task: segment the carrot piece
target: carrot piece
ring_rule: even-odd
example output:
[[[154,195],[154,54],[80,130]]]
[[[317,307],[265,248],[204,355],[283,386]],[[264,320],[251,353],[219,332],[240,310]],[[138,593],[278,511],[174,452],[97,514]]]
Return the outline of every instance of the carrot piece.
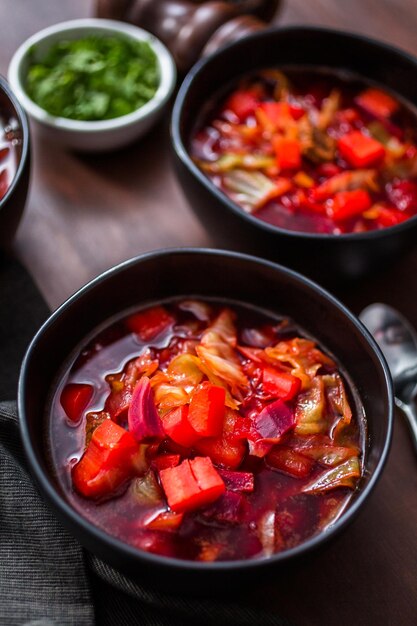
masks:
[[[60,401],[63,408],[67,416],[71,421],[76,422],[81,418],[83,412],[89,403],[93,395],[94,390],[91,385],[85,384],[70,383],[65,386],[61,394]]]
[[[131,434],[108,418],[94,430],[90,443],[81,459],[73,469],[72,474],[73,483],[78,492],[86,497],[97,498],[110,494],[120,487],[134,472],[134,458],[139,449],[138,445]]]
[[[166,434],[176,443],[187,448],[192,446],[200,436],[190,424],[188,420],[189,406],[185,405],[172,410],[162,418],[162,423]]]
[[[355,100],[362,108],[379,118],[388,118],[396,112],[399,106],[397,101],[387,93],[375,88],[368,88],[358,95]]]
[[[363,134],[361,131],[353,131],[339,138],[338,144],[338,148],[341,155],[353,166],[359,168],[370,166],[376,164],[384,158],[385,154],[385,149],[383,145],[373,138]]]
[[[275,151],[278,165],[281,169],[299,169],[301,166],[301,150],[299,141],[295,139],[289,139],[279,136],[275,136],[272,141],[273,147]]]
[[[372,206],[372,202],[368,192],[359,189],[357,190],[342,192],[335,194],[329,213],[334,220],[343,220],[354,217],[361,214]]]
[[[225,400],[226,396],[224,388],[208,383],[202,383],[193,396],[190,403],[188,417],[188,421],[195,433],[200,437],[212,437],[219,436],[222,430],[225,412]]]
[[[265,129],[272,132],[278,129],[284,129],[293,118],[292,117],[289,105],[285,102],[261,102],[256,111],[256,115],[259,122]]]
[[[198,457],[190,461],[186,459],[177,467],[161,470],[160,475],[161,483],[167,498],[168,504],[173,512],[179,513],[195,509],[212,502],[225,492],[225,487],[224,483],[209,458]]]
[[[288,373],[280,371],[272,367],[265,367],[263,371],[263,388],[265,392],[273,396],[281,399],[285,401],[292,399],[297,394],[301,387],[301,383],[300,379]]]
[[[173,318],[163,306],[157,306],[127,317],[126,324],[130,331],[138,335],[140,339],[144,342],[154,339],[171,325],[173,324],[174,320]]]

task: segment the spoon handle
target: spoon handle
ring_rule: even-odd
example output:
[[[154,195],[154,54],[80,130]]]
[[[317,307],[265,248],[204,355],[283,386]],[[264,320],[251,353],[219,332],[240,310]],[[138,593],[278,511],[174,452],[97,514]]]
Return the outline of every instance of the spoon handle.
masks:
[[[417,454],[417,412],[414,404],[402,402],[397,396],[395,399],[396,406],[401,409],[407,420],[410,431],[411,436],[415,451]]]

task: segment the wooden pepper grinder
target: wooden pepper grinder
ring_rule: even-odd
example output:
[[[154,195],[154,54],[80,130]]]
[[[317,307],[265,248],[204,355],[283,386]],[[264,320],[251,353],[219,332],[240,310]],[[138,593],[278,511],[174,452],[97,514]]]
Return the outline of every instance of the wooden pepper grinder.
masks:
[[[96,13],[98,17],[127,21],[142,27],[157,36],[170,50],[173,55],[180,73],[186,72],[202,54],[212,53],[220,46],[257,30],[263,29],[276,13],[281,0],[238,0],[208,1],[172,0],[97,0]]]

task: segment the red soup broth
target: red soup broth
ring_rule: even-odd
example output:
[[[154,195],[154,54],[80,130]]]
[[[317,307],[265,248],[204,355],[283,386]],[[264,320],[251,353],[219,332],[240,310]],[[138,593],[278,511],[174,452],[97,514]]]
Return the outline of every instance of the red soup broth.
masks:
[[[240,304],[195,300],[176,300],[133,312],[108,323],[77,349],[56,380],[48,412],[47,445],[52,469],[62,491],[74,508],[99,528],[137,548],[162,555],[196,561],[222,561],[264,557],[293,547],[326,529],[340,516],[357,489],[362,475],[365,440],[365,416],[358,396],[345,371],[331,356],[291,322]]]
[[[18,155],[17,150],[21,142],[17,135],[18,124],[17,120],[13,118],[9,119],[2,111],[0,105],[0,201],[5,195],[11,184],[16,172],[18,161]]]
[[[320,70],[286,68],[279,70],[270,68],[245,77],[225,94],[215,97],[198,122],[190,143],[190,153],[198,167],[231,199],[244,211],[263,221],[287,230],[336,235],[378,230],[399,224],[417,214],[417,120],[412,107],[387,90],[348,73]]]

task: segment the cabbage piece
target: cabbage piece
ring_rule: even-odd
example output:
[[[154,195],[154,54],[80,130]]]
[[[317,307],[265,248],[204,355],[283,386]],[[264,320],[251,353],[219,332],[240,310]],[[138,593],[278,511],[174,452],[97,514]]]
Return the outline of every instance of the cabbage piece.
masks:
[[[311,381],[315,376],[317,372],[323,365],[331,368],[335,367],[334,361],[318,349],[313,341],[297,337],[290,340],[280,342],[274,346],[265,348],[264,352],[266,360],[274,364],[278,361],[278,363],[288,368],[292,375],[297,376],[302,381],[302,388],[309,387]]]
[[[296,434],[303,435],[310,435],[325,432],[327,428],[327,423],[325,417],[325,409],[326,405],[325,400],[323,376],[316,376],[311,382],[310,387],[300,393],[296,399],[295,416],[296,423],[295,430]]]
[[[178,306],[180,310],[188,312],[194,315],[198,320],[203,321],[209,321],[212,313],[212,309],[208,303],[197,300],[185,300],[180,302]]]
[[[201,381],[203,377],[203,373],[200,367],[201,364],[199,358],[189,353],[182,353],[184,354],[177,355],[169,364],[166,372],[170,382],[193,388],[197,386]]]
[[[273,182],[266,176],[262,173],[257,171],[248,171],[240,169],[236,169],[226,173],[223,180],[225,188],[231,193],[231,197],[248,213],[253,213],[263,207],[266,203],[288,191],[288,185],[284,186]]]
[[[302,491],[309,494],[314,494],[326,492],[341,487],[346,487],[351,489],[355,488],[358,479],[361,475],[361,470],[358,457],[352,457],[343,463],[326,471],[303,488]]]
[[[311,459],[313,459],[319,463],[326,466],[333,467],[342,463],[352,457],[359,455],[359,448],[353,445],[345,446],[337,446],[330,437],[323,435],[314,435],[305,437],[297,437],[291,443],[291,447],[296,451]]]
[[[317,123],[317,127],[321,130],[325,130],[332,122],[334,117],[340,106],[341,100],[341,94],[339,90],[333,89],[327,98],[324,99],[321,109],[319,113]]]
[[[333,415],[335,420],[331,429],[331,435],[332,439],[335,439],[343,428],[351,423],[352,416],[352,412],[348,401],[346,392],[342,378],[338,373],[322,376],[329,408]]]
[[[221,338],[233,347],[236,347],[237,343],[237,333],[235,324],[236,314],[231,309],[225,308],[220,313],[202,336],[201,343],[204,345],[211,345],[210,333],[213,332],[221,336]]]
[[[379,188],[377,182],[377,170],[373,169],[360,169],[353,171],[347,171],[336,174],[319,185],[314,191],[314,198],[319,201],[330,197],[339,192],[349,191],[359,189],[363,189],[373,191],[378,191]]]
[[[130,491],[135,501],[140,504],[149,506],[150,505],[154,506],[163,502],[163,492],[153,471],[149,470],[144,477],[136,478],[131,482]]]

